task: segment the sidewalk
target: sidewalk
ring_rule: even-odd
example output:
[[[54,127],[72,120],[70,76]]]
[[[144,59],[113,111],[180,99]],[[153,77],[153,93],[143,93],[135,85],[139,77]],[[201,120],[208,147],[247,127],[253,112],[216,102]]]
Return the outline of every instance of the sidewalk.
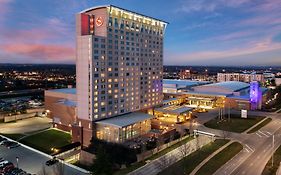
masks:
[[[213,157],[221,151],[235,141],[229,141],[229,142],[214,152],[203,161],[189,174],[191,175],[195,175],[198,170],[206,163]]]

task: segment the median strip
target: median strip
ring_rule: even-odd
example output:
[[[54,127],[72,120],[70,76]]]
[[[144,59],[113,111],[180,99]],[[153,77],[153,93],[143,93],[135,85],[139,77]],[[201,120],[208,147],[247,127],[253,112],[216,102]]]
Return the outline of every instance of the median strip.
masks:
[[[172,175],[170,174],[176,175],[189,174],[204,160],[214,152],[220,148],[224,145],[229,142],[229,140],[219,139],[215,140],[215,141],[208,144],[204,146],[198,150],[185,157],[184,158],[165,169],[161,172],[160,171],[159,175]]]
[[[217,154],[215,155],[200,168],[195,174],[198,175],[209,175],[213,174],[222,166],[237,154],[243,149],[243,147],[240,143],[236,142],[233,142]]]
[[[245,131],[248,135],[249,134],[253,133],[257,131],[272,121],[272,119],[270,118],[266,118],[264,119],[252,127]]]

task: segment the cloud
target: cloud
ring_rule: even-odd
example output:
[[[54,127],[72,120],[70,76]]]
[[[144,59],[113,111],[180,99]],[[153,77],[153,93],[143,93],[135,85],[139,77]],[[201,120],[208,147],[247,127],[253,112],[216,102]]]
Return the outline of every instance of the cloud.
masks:
[[[44,59],[50,62],[56,62],[59,60],[62,62],[69,61],[73,61],[75,56],[74,38],[73,33],[68,26],[56,18],[49,18],[45,19],[42,19],[42,25],[36,28],[19,28],[3,29],[0,33],[0,44],[1,62],[6,62],[10,58],[13,62],[17,62],[28,61],[27,57],[35,62],[40,62]]]
[[[41,44],[30,44],[12,43],[14,44],[10,44],[0,45],[0,49],[5,53],[11,55],[19,55],[22,57],[26,57],[34,59],[45,59],[49,60],[64,59],[68,59],[70,60],[74,58],[75,54],[75,50],[73,47],[61,45]]]
[[[1,6],[0,15],[0,23],[1,23],[5,20],[6,14],[10,11],[9,4],[13,1],[11,0],[0,0],[0,8]]]
[[[200,62],[206,64],[210,61],[216,60],[218,64],[222,63],[224,61],[222,60],[220,61],[221,58],[225,58],[238,57],[250,55],[255,54],[272,51],[279,50],[281,49],[281,43],[273,42],[271,38],[267,38],[259,41],[253,41],[252,43],[248,43],[248,46],[246,45],[230,49],[224,50],[217,50],[203,51],[188,53],[179,53],[181,54],[175,53],[171,53],[168,55],[169,59],[173,58],[177,59],[179,64],[184,64]],[[269,60],[264,60],[262,61],[266,62]],[[255,58],[250,58],[254,61]],[[236,65],[237,63],[239,64],[237,60]]]
[[[234,8],[242,5],[243,4],[247,3],[251,0],[185,0],[187,1],[183,1],[181,7],[176,11],[188,13],[201,11],[208,12],[213,12],[220,8],[225,7],[230,7]]]

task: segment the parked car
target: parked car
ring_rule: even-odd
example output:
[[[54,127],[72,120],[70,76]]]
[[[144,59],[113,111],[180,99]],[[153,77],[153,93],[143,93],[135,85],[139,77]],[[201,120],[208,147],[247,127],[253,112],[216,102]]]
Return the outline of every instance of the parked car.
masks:
[[[50,159],[52,160],[48,160],[45,164],[48,166],[50,166],[55,164],[59,161],[56,159]]]
[[[13,163],[9,162],[6,164],[1,168],[0,167],[0,172],[3,173],[7,173],[13,169],[14,169],[14,167]]]
[[[15,148],[21,146],[16,142],[10,142],[7,147],[9,149]]]
[[[5,140],[7,141],[4,141],[0,144],[10,149],[13,148],[20,146],[17,142],[11,141]]]
[[[0,145],[2,145],[2,142],[7,141],[7,139],[3,137],[0,136]]]

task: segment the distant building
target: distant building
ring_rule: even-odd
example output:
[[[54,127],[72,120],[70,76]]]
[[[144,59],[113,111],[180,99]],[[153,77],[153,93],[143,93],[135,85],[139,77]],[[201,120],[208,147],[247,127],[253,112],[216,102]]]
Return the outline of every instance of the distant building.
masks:
[[[217,81],[219,82],[232,81],[236,81],[245,82],[249,83],[253,81],[257,81],[263,84],[269,78],[268,75],[268,74],[257,73],[253,72],[254,73],[217,73]]]
[[[187,79],[191,79],[191,70],[185,69],[187,70],[181,70],[179,73],[179,79],[184,79],[182,80]]]
[[[275,77],[275,82],[276,86],[277,86],[281,85],[281,76],[277,77]]]
[[[206,81],[202,81],[186,80],[181,80],[167,79],[163,79],[163,93],[169,94],[170,93],[175,93],[184,92],[189,90],[193,87],[206,84],[210,84],[211,82]]]
[[[257,82],[253,85],[248,83],[235,81],[227,81],[225,82],[214,83],[204,84],[195,84],[190,88],[184,91],[164,91],[164,94],[167,99],[171,98],[175,98],[184,103],[189,107],[196,108],[211,109],[217,107],[224,107],[236,109],[243,109],[252,110],[261,109],[262,105],[266,102],[268,96],[267,93],[267,88],[260,87]],[[176,80],[179,81],[177,84],[184,84],[183,80]],[[257,93],[253,95],[254,90]],[[164,83],[164,90],[166,86]]]

